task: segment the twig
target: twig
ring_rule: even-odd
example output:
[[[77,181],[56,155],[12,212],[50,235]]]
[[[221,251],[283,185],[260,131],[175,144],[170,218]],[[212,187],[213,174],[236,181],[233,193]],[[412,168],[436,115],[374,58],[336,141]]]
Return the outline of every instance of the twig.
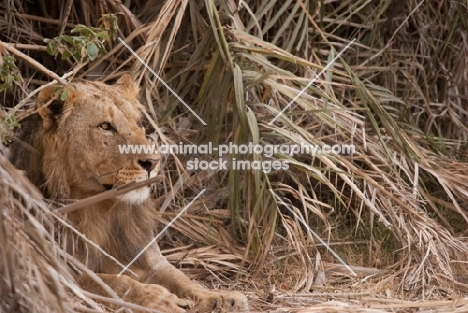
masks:
[[[66,10],[65,8],[64,14],[61,18],[61,28],[59,34],[59,36],[62,36],[64,33],[72,7],[73,3],[73,0],[69,0],[67,1]]]
[[[362,298],[363,301],[371,301],[386,302],[389,304],[372,304],[374,303],[369,304],[369,308],[380,309],[392,309],[415,308],[431,308],[447,306],[454,308],[460,306],[468,304],[468,299],[440,300],[430,300],[422,302],[416,302],[393,299],[366,298]]]
[[[95,195],[88,198],[82,199],[74,203],[68,205],[56,210],[58,212],[64,214],[74,211],[81,208],[85,208],[90,205],[101,201],[114,198],[121,194],[137,189],[144,186],[152,184],[161,179],[160,175],[137,183],[130,183]]]
[[[305,293],[300,293],[294,294],[294,298],[296,299],[300,298],[321,297],[333,297],[331,298],[337,297],[335,298],[344,297],[354,298],[371,295],[372,293],[369,291],[365,291],[363,292],[331,292],[323,293],[319,292]],[[315,289],[316,285],[312,287]]]
[[[55,19],[42,17],[28,14],[18,13],[12,13],[16,16],[22,19],[29,20],[37,21],[45,23],[47,23],[55,25],[60,25],[61,23],[60,21]],[[4,10],[0,10],[0,15],[3,15],[10,14],[8,11]],[[67,27],[73,28],[76,24],[68,23],[67,22]]]
[[[12,47],[23,50],[27,50],[42,51],[47,51],[47,46],[29,44],[17,43],[5,43],[11,45]]]
[[[37,94],[42,90],[50,86],[55,85],[58,81],[54,79],[54,80],[50,82],[39,87],[30,93],[12,109],[13,114],[14,113],[24,105],[31,98]],[[67,73],[64,74],[60,79],[64,80],[66,78],[71,77],[73,78],[79,70],[80,70],[88,63],[86,62],[80,64],[71,71]],[[29,112],[30,113],[17,118],[18,122],[24,119],[37,110],[33,108],[33,111]]]

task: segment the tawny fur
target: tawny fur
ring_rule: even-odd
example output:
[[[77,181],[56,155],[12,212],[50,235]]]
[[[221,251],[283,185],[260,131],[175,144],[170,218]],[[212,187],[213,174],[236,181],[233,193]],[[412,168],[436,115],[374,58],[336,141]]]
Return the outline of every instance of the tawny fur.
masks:
[[[123,75],[114,85],[85,81],[74,83],[67,87],[68,95],[65,101],[60,101],[56,86],[47,88],[40,92],[37,100],[38,118],[27,126],[30,134],[25,139],[34,149],[25,153],[16,151],[13,158],[18,167],[25,170],[32,181],[41,188],[48,197],[54,199],[82,199],[103,192],[107,188],[145,179],[155,174],[158,155],[141,155],[119,154],[118,144],[149,144],[140,122],[145,107],[136,100],[138,90],[129,75]],[[198,308],[198,312],[227,311],[246,312],[248,308],[245,296],[237,292],[220,293],[208,290],[195,283],[169,263],[161,254],[158,245],[154,244],[132,265],[131,270],[139,275],[138,280],[125,275],[117,276],[121,268],[95,248],[89,247],[80,240],[67,245],[74,248],[73,254],[95,272],[121,296],[128,301],[169,313],[184,312],[190,303]],[[108,200],[69,213],[68,217],[81,233],[126,265],[155,237],[156,209],[144,188],[123,198]],[[78,277],[78,281],[89,291],[103,293],[100,286],[87,277]]]

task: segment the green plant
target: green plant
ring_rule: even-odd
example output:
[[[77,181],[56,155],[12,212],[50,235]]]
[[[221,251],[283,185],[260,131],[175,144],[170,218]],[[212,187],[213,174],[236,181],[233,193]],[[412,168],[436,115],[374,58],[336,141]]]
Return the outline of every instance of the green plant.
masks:
[[[18,79],[18,69],[16,65],[15,64],[15,58],[11,56],[3,56],[0,60],[0,92],[2,92],[11,87],[14,82],[19,80]]]
[[[12,113],[6,112],[2,110],[0,110],[0,140],[5,143],[10,142],[13,138],[13,132],[15,128],[20,128],[21,126],[17,121],[15,115]]]
[[[100,25],[97,27],[90,27],[80,24],[71,30],[71,33],[77,35],[62,35],[51,39],[47,38],[43,41],[47,43],[47,52],[53,56],[60,52],[62,59],[67,59],[72,56],[77,62],[82,63],[86,61],[86,59],[93,61],[98,57],[99,53],[107,53],[104,43],[109,40],[110,37],[114,37],[115,32],[118,30],[117,18],[117,14],[103,14],[100,20]]]
[[[0,60],[0,92],[4,91],[12,86],[14,82],[18,81],[19,78],[18,73],[18,69],[15,63],[15,58],[11,56],[3,56]],[[13,130],[20,127],[13,113],[8,113],[0,109],[0,140],[3,142],[8,142],[12,140],[13,136]]]

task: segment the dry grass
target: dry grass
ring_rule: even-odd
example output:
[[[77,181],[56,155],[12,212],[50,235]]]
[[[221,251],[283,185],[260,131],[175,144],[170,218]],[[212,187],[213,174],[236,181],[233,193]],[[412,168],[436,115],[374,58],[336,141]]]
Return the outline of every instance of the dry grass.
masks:
[[[149,117],[159,125],[153,136],[161,143],[220,143],[301,144],[355,144],[355,155],[275,155],[274,159],[290,161],[290,169],[266,174],[260,171],[187,171],[185,163],[191,156],[171,156],[166,158],[164,176],[155,193],[166,223],[203,188],[208,188],[202,200],[196,202],[168,233],[162,244],[169,249],[167,258],[185,268],[190,275],[218,288],[242,283],[257,310],[305,307],[312,303],[335,299],[325,307],[318,306],[303,312],[371,312],[416,310],[404,300],[417,300],[421,311],[436,308],[441,312],[464,312],[467,303],[433,300],[466,298],[468,269],[467,210],[468,193],[467,132],[467,42],[468,16],[462,3],[452,0],[437,2],[409,0],[403,4],[387,1],[245,1],[223,0],[123,1],[99,1],[84,0],[79,3],[52,1],[45,6],[8,1],[0,4],[0,40],[10,48],[1,50],[1,55],[11,54],[13,47],[30,57],[19,60],[20,78],[15,87],[1,94],[6,112],[14,107],[18,120],[31,113],[34,102],[31,93],[39,86],[50,81],[50,69],[63,79],[75,68],[77,78],[112,80],[125,71],[131,71],[142,86],[142,98],[148,107]],[[31,214],[24,202],[18,216],[12,212],[28,190],[16,179],[2,185],[2,211],[17,224],[2,224],[2,251],[10,278],[24,281],[56,271],[61,283],[53,290],[35,293],[33,299],[50,299],[51,310],[67,305],[65,270],[62,263],[50,264],[33,256],[43,248],[55,255],[62,253],[49,242],[45,247],[8,250],[14,225],[23,232],[17,245],[33,241],[30,232],[47,226],[47,218],[28,231],[18,217]],[[119,35],[209,124],[205,128],[118,40],[109,44],[108,53],[82,68],[46,55],[42,39],[65,33],[78,23],[96,26],[101,14],[121,11]],[[269,191],[271,187],[348,265],[362,266],[353,277],[348,270],[336,272],[337,261]],[[356,42],[272,124],[268,124],[354,37]],[[326,288],[351,293],[352,297],[321,297]],[[30,254],[38,276],[20,266]],[[325,273],[326,283],[316,287],[317,278]],[[38,61],[43,67],[37,71],[30,59]],[[3,160],[0,169],[11,171]]]
[[[1,280],[0,304],[2,312],[72,312],[76,304],[73,298],[78,297],[85,298],[80,289],[74,285],[70,271],[65,263],[61,259],[64,252],[54,244],[54,222],[50,214],[50,208],[41,199],[40,192],[29,183],[8,161],[4,156],[0,155],[0,206],[2,210],[0,217],[0,253],[2,260],[0,268]]]

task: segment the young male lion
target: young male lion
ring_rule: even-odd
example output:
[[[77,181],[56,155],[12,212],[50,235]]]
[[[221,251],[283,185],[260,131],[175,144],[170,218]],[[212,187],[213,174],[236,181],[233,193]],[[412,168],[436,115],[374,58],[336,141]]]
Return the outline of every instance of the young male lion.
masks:
[[[149,145],[140,122],[145,107],[136,100],[138,89],[129,75],[123,75],[114,85],[85,81],[74,83],[67,87],[68,96],[64,102],[59,99],[56,86],[49,87],[38,93],[37,108],[40,119],[31,141],[36,150],[28,159],[26,154],[17,156],[16,164],[26,170],[31,180],[42,188],[47,196],[54,199],[83,199],[120,185],[145,180],[153,174],[158,164],[158,155],[135,155],[119,153],[118,145]],[[117,275],[121,269],[115,262],[102,255],[100,251],[79,241],[68,245],[73,247],[74,254],[125,300],[164,312],[173,313],[183,312],[192,304],[197,312],[210,312],[214,310],[224,312],[232,311],[245,312],[248,308],[245,296],[236,292],[221,293],[208,290],[193,282],[166,260],[155,243],[138,258],[129,269],[138,275],[137,281],[133,276]],[[68,217],[85,236],[124,264],[128,264],[155,237],[155,207],[150,198],[149,187],[145,186],[111,200],[106,200],[69,213]],[[87,277],[77,277],[84,289],[102,293],[98,284]]]

